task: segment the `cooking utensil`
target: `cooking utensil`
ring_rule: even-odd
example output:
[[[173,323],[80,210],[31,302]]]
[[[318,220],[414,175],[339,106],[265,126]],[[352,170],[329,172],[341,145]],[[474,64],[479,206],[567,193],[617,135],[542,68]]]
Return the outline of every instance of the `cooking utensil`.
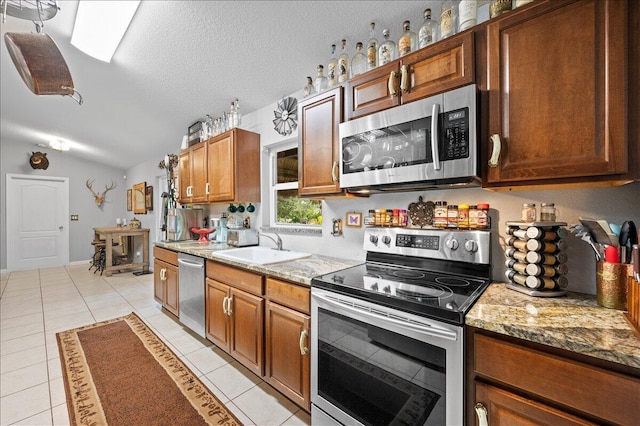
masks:
[[[630,250],[633,245],[638,243],[638,232],[635,223],[632,221],[625,221],[622,225],[618,241],[620,246],[620,263],[628,263],[631,261],[630,256]]]
[[[603,220],[587,219],[583,218],[579,218],[581,223],[590,233],[592,238],[596,243],[604,245],[612,245],[616,246],[619,244],[618,239],[615,235],[611,230],[607,222]]]
[[[610,245],[606,247],[605,252],[605,262],[610,263],[623,263],[625,262],[620,262],[620,253],[618,249],[614,246]]]

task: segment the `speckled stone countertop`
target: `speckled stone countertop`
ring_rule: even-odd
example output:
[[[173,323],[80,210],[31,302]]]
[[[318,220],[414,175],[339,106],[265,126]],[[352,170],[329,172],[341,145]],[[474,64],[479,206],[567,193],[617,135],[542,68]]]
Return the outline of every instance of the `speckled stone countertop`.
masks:
[[[571,292],[565,297],[549,298],[528,296],[509,289],[502,283],[491,284],[466,316],[465,324],[478,328],[602,359],[633,367],[640,368],[640,340],[623,317],[623,311],[604,308],[597,305],[595,296]]]
[[[227,259],[216,255],[217,251],[234,249],[226,244],[215,243],[203,244],[195,242],[156,242],[156,246],[205,258],[259,273],[309,286],[313,277],[340,270],[363,263],[364,262],[316,255],[289,261],[261,265]]]

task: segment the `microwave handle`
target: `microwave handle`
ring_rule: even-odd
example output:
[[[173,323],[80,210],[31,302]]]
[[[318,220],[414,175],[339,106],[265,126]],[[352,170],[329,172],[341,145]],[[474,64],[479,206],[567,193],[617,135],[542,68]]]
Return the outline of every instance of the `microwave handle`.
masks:
[[[437,103],[435,103],[432,108],[431,123],[431,147],[434,169],[436,170],[440,170],[439,149],[438,145],[439,125],[439,109],[440,105]]]

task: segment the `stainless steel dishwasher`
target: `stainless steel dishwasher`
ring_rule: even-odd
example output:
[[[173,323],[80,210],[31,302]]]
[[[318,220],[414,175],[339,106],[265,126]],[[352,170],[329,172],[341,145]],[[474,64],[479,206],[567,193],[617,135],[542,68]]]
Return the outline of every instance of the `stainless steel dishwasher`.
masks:
[[[194,256],[182,253],[178,253],[179,273],[179,319],[181,323],[199,335],[205,338],[205,265],[204,258]]]

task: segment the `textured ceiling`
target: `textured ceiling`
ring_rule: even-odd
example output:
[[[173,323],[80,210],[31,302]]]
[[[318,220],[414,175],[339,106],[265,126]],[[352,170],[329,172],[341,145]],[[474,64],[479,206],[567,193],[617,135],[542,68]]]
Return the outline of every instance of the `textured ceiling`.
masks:
[[[55,137],[70,141],[72,149],[68,154],[126,169],[151,158],[161,158],[168,152],[176,152],[188,126],[206,114],[217,116],[228,110],[230,101],[238,97],[244,115],[303,88],[307,75],[314,76],[317,64],[326,64],[330,45],[346,37],[350,56],[354,51],[355,42],[369,39],[369,21],[375,21],[379,40],[383,28],[389,28],[395,41],[400,34],[403,20],[409,19],[417,32],[425,6],[439,11],[439,1],[143,1],[110,64],[103,63],[85,55],[69,44],[78,1],[61,1],[58,16],[45,22],[44,31],[55,40],[71,71],[75,87],[85,99],[81,107],[68,97],[33,95],[21,80],[7,52],[4,40],[0,55],[1,105],[1,143],[24,143],[27,151]],[[36,27],[30,22],[7,16],[1,32],[33,32]]]

